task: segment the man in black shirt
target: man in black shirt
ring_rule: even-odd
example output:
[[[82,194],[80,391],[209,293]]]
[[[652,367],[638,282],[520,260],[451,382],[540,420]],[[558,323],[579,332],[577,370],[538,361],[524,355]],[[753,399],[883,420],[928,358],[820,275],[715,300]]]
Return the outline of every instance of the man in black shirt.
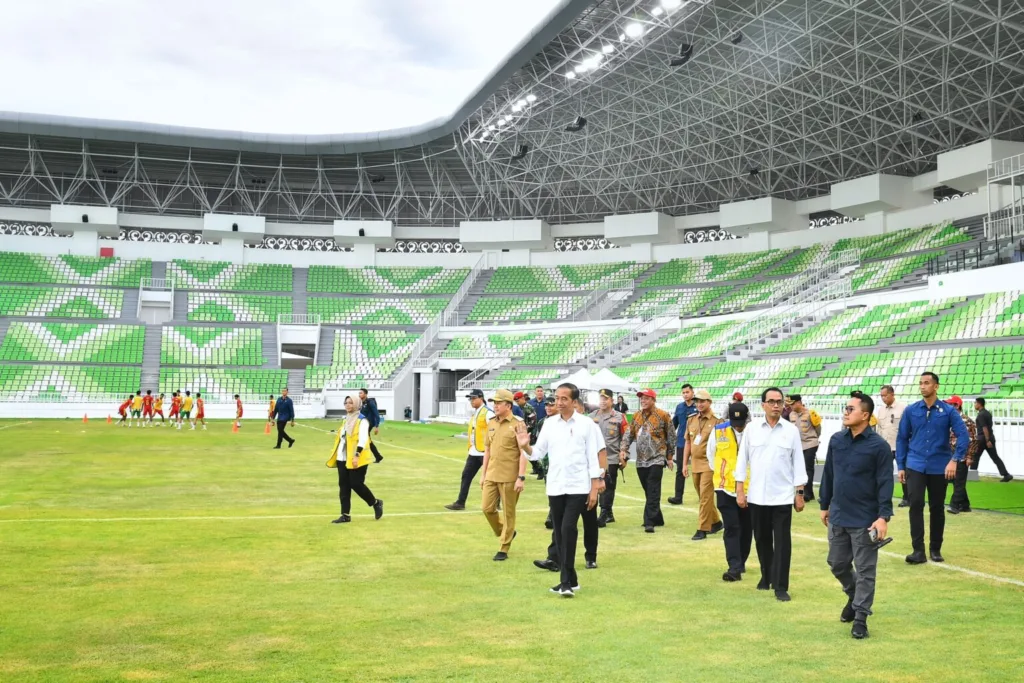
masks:
[[[1005,483],[1013,479],[996,451],[995,438],[991,413],[985,408],[986,402],[984,398],[978,397],[975,402],[977,416],[976,421],[978,446],[976,456],[969,468],[977,470],[982,452],[987,452],[992,459],[1002,477],[1001,481]]]
[[[844,430],[833,435],[829,443],[819,494],[822,522],[828,529],[829,552],[827,560],[833,574],[839,581],[848,599],[839,619],[845,623],[853,622],[851,634],[856,639],[868,638],[867,621],[874,599],[878,549],[876,542],[886,537],[888,522],[892,514],[892,499],[894,484],[892,473],[892,456],[888,443],[868,426],[874,410],[873,399],[860,393],[847,401],[843,419]]]

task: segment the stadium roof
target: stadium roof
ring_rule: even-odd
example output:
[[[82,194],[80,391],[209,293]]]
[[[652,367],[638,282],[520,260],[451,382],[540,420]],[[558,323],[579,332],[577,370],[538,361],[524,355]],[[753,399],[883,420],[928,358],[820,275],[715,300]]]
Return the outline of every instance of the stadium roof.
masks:
[[[348,148],[336,142],[224,139],[173,130],[152,131],[11,118],[0,120],[0,199],[23,205],[64,202],[105,203],[133,211],[192,215],[209,211],[259,213],[280,221],[318,221],[337,218],[387,219],[410,225],[450,225],[466,219],[540,217],[556,223],[596,220],[607,214],[657,210],[677,215],[713,211],[723,202],[769,195],[799,200],[825,193],[831,183],[879,171],[911,176],[934,169],[936,154],[990,137],[1024,139],[1024,9],[1021,4],[946,0],[608,0],[589,3],[570,0],[495,75],[486,88],[437,135],[427,130],[407,131],[407,137],[365,139]]]

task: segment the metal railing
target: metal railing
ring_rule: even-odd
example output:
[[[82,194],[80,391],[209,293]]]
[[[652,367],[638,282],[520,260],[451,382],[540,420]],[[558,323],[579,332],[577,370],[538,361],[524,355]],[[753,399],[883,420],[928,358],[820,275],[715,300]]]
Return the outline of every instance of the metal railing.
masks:
[[[139,292],[138,296],[136,318],[142,320],[142,314],[143,294],[145,290],[159,291],[169,291],[171,296],[171,312],[173,317],[175,282],[174,278],[147,278],[145,277],[140,280]]]
[[[441,318],[443,326],[454,326],[458,325],[458,309],[469,293],[481,273],[485,269],[484,262],[484,258],[482,255],[473,266],[460,287],[452,297],[442,314]]]
[[[497,357],[487,359],[481,366],[461,379],[457,385],[459,391],[462,391],[474,388],[479,388],[480,379],[490,372],[498,368],[511,362],[511,359],[507,357]]]
[[[277,325],[304,325],[317,326],[321,325],[322,321],[320,314],[309,314],[279,313],[277,317]]]
[[[1019,154],[1010,157],[994,161],[989,163],[987,171],[988,182],[994,182],[1020,175],[1024,175],[1024,154]]]
[[[1024,236],[1024,213],[1019,213],[1016,215],[1001,217],[990,217],[985,220],[985,237],[990,240],[1009,239],[1013,239],[1020,236]]]

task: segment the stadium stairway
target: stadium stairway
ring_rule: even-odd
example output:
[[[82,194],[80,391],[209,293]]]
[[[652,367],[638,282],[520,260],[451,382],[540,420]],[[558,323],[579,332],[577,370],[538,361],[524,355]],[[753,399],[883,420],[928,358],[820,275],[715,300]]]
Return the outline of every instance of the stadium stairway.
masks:
[[[292,268],[293,281],[292,292],[292,310],[293,314],[304,314],[308,313],[307,302],[308,269],[304,268]]]
[[[188,317],[188,291],[175,290],[174,295],[172,314],[172,320],[179,321],[186,321]]]
[[[151,389],[155,392],[159,387],[162,335],[162,324],[147,324],[146,326],[141,375],[142,390]]]
[[[300,369],[288,369],[288,375],[287,386],[289,393],[298,396],[304,392],[305,386],[305,368]]]
[[[321,326],[316,358],[315,359],[314,365],[319,366],[330,366],[333,359],[333,350],[336,331],[336,328]]]
[[[10,318],[0,318],[0,343],[2,343],[4,339],[9,328],[11,322]]]
[[[167,263],[163,261],[154,261],[152,264],[152,279],[165,279],[167,272]]]
[[[281,365],[279,355],[277,331],[277,326],[272,324],[259,325],[262,329],[262,351],[264,360],[263,369],[280,369]]]
[[[119,318],[120,320],[134,322],[138,320],[139,292],[138,288],[124,289],[123,303]]]
[[[764,350],[780,342],[804,331],[829,317],[825,315],[819,316],[805,316],[790,322],[786,326],[776,330],[765,339],[752,342],[748,348],[736,347],[728,351],[726,356],[747,359],[759,358]],[[774,357],[777,355],[768,355],[765,357]]]
[[[454,324],[460,326],[465,325],[470,312],[471,312],[479,299],[483,296],[488,285],[495,273],[495,269],[481,269],[476,279],[456,311],[456,320]]]

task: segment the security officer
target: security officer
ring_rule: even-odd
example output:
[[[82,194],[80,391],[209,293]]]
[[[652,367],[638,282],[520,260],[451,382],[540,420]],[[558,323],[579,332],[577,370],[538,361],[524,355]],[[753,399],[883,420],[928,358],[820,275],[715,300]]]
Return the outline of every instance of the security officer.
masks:
[[[607,451],[616,454],[620,451],[622,437],[628,425],[624,415],[614,410],[613,405],[614,395],[610,389],[601,389],[599,393],[600,408],[590,415],[598,425],[604,439]],[[600,507],[601,511],[597,526],[603,527],[608,523],[614,523],[613,505],[614,501],[617,479],[620,466],[616,459],[612,458],[609,462],[606,478],[606,489],[600,498]]]
[[[515,405],[521,409],[525,426],[530,435],[531,446],[536,443],[536,438],[539,428],[537,428],[538,416],[534,406],[526,398],[525,393],[520,391],[514,394]],[[532,473],[536,475],[538,479],[543,479],[543,470],[540,462],[531,462],[532,468]]]

